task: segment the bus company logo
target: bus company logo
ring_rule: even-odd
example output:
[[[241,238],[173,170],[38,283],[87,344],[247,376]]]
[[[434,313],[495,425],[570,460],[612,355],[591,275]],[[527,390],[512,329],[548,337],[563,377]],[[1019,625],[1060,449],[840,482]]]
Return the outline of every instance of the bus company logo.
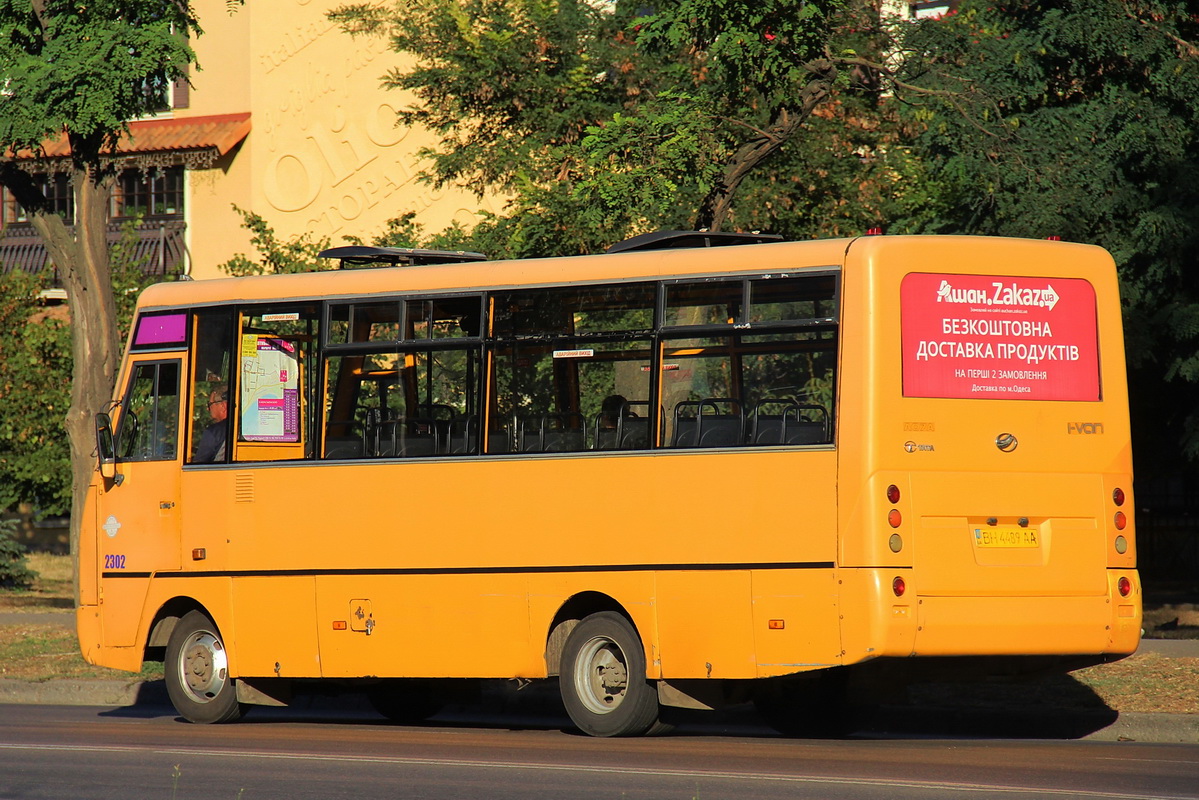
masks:
[[[903,446],[905,451],[909,453],[920,452],[930,452],[935,450],[934,445],[930,444],[919,444],[910,440],[905,442]]]
[[[114,538],[122,526],[115,516],[110,515],[102,526],[101,526],[109,538]]]
[[[1042,288],[1034,288],[1023,286],[1013,280],[1010,284],[997,281],[991,283],[991,289],[973,288],[956,288],[947,280],[943,278],[937,291],[937,302],[1002,307],[1033,307],[1053,310],[1061,298],[1049,283]]]

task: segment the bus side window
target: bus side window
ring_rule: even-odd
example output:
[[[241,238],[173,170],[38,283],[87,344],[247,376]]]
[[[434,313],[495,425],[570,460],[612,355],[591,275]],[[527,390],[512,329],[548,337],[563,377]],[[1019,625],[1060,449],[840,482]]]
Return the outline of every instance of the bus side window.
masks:
[[[180,362],[175,360],[166,362],[144,362],[137,365],[131,376],[124,401],[116,438],[117,458],[123,461],[168,461],[177,458],[179,435],[179,386]]]
[[[651,390],[652,334],[657,289],[653,283],[565,287],[503,292],[494,295],[495,311],[492,382],[490,397],[488,452],[500,452],[503,445],[515,452],[560,452],[649,449],[653,444]]]

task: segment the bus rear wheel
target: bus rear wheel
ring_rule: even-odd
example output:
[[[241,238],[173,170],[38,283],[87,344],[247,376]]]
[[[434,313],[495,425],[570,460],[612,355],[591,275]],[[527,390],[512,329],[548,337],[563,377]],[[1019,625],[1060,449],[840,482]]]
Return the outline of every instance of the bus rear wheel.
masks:
[[[228,672],[228,658],[218,629],[211,619],[201,611],[191,611],[179,620],[170,637],[166,650],[165,681],[169,697],[178,713],[190,722],[203,724],[230,722],[240,718],[245,707],[237,701],[235,684]]]
[[[656,690],[646,678],[646,665],[643,645],[631,624],[626,618],[616,612],[600,612],[584,618],[569,635],[563,649],[560,676],[560,690],[564,706],[571,719],[584,733],[599,737],[636,736],[648,732],[658,722],[659,708]]]

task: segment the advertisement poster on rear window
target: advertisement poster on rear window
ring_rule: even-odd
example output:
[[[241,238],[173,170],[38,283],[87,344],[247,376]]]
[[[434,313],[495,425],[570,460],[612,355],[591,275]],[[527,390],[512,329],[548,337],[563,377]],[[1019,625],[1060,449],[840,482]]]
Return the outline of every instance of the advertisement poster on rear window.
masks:
[[[903,395],[911,397],[1094,401],[1101,399],[1095,291],[1089,282],[1082,279],[913,273],[906,276],[901,285]]]

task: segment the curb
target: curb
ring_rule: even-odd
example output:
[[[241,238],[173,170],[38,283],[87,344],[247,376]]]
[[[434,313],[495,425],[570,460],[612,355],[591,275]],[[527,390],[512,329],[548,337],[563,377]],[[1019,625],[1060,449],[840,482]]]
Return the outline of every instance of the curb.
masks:
[[[890,706],[882,708],[877,718],[860,735],[894,737],[904,736],[1118,741],[1164,743],[1199,743],[1199,714],[1133,713],[1118,714],[1114,711],[1013,710],[1003,711],[951,708]],[[174,715],[163,681],[111,680],[61,680],[38,683],[0,678],[0,704],[76,705],[157,708]],[[519,700],[514,689],[501,687],[488,705],[498,704],[509,709],[561,713],[555,692],[522,692]],[[353,696],[338,698],[311,697],[296,703],[297,708],[310,710],[370,712],[366,704]],[[727,722],[741,717],[752,724],[757,718],[751,713],[731,709],[716,715]]]

